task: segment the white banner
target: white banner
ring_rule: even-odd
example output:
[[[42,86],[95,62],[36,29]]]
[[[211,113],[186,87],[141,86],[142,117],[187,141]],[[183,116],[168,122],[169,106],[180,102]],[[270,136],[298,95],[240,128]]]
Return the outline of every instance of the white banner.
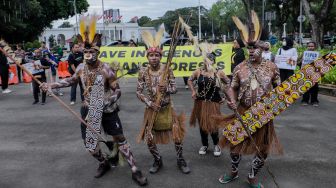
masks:
[[[292,60],[291,61],[291,56],[285,55],[276,55],[275,58],[275,62],[279,69],[286,69],[295,70],[297,62]]]
[[[35,65],[41,65],[41,64],[40,60],[38,60],[33,63],[27,63],[22,65],[27,69],[27,70],[33,74],[33,75],[38,73],[43,72],[43,69],[35,69]]]

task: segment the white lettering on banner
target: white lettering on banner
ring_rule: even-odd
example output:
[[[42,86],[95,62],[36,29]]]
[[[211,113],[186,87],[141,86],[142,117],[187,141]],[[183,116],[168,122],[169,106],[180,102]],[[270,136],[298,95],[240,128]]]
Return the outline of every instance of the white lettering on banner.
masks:
[[[319,56],[319,52],[313,51],[304,51],[302,62],[302,66],[303,66],[312,62],[316,60]]]

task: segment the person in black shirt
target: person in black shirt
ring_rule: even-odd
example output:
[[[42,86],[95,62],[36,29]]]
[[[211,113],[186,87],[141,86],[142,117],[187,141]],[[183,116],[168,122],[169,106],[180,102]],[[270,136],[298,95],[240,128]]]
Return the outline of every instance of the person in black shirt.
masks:
[[[34,67],[36,71],[32,73],[34,77],[38,79],[41,82],[46,82],[46,78],[45,69],[49,69],[52,64],[50,61],[49,61],[44,57],[42,57],[42,53],[40,49],[36,49],[38,50],[35,50],[35,56]],[[37,104],[39,102],[39,98],[38,95],[40,90],[39,86],[41,85],[34,80],[32,81],[33,91],[34,100],[33,104]],[[44,105],[46,101],[46,92],[44,91],[42,91],[42,101],[41,105]]]
[[[231,57],[232,64],[231,67],[231,72],[233,72],[234,68],[239,64],[245,60],[244,50],[243,49],[245,46],[244,42],[241,39],[237,39],[233,41],[233,53]]]
[[[78,44],[74,44],[72,48],[72,51],[68,58],[69,67],[69,71],[72,76],[75,72],[78,65],[83,62],[83,53],[82,53]],[[81,100],[84,101],[83,91],[84,92],[83,86],[81,81],[79,80],[78,84],[76,84],[78,83],[72,85],[71,88],[70,104],[73,105],[75,104],[76,100],[76,93],[77,85],[78,85],[80,86]]]
[[[8,89],[9,72],[9,65],[7,59],[7,58],[0,50],[0,71],[1,83],[2,91],[3,89],[2,93],[9,93],[12,91]],[[1,48],[3,47],[1,46],[0,46]]]

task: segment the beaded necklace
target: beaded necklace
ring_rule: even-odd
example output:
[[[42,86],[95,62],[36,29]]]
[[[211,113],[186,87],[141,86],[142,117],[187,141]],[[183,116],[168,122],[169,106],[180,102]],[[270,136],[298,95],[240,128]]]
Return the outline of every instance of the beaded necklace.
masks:
[[[261,72],[266,64],[266,61],[262,61],[257,67],[258,68],[253,67],[251,62],[249,61],[247,62],[247,66],[249,69],[250,73],[249,78],[250,82],[249,85],[252,90],[256,90],[260,85],[260,82],[258,78],[258,73]],[[263,85],[260,86],[263,87]],[[264,87],[263,89],[265,89]]]
[[[153,92],[152,87],[152,76],[157,77],[161,75],[162,73],[161,69],[160,67],[158,71],[152,71],[150,67],[148,67],[147,70],[147,75],[148,75],[147,79],[146,84],[148,84],[147,86],[147,90],[151,97],[152,96],[154,98],[156,97]]]
[[[96,78],[98,72],[101,72],[103,65],[102,67],[102,63],[99,63],[98,67],[94,69],[91,70],[89,69],[87,64],[85,64],[84,69],[84,74],[86,78],[85,80],[85,84],[86,88],[83,94],[83,95],[87,97],[91,91],[91,89],[93,85]]]
[[[213,82],[215,79],[216,75],[215,73],[214,78],[210,78],[212,77],[210,76],[207,78],[209,79],[207,84],[206,85],[205,79],[205,75],[202,75],[203,77],[202,81],[204,86],[204,89],[199,93],[198,94],[199,97],[202,98],[207,101],[207,100],[211,101],[214,96],[216,90],[214,85],[214,87],[213,91],[209,99],[206,99],[206,97],[211,88]]]

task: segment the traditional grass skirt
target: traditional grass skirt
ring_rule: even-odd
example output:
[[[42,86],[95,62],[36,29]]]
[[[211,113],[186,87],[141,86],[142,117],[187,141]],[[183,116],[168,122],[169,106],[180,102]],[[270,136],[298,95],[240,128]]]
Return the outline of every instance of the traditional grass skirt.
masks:
[[[194,102],[194,106],[191,114],[190,121],[190,126],[195,128],[196,124],[196,119],[201,129],[207,133],[211,133],[218,132],[218,127],[211,117],[212,116],[214,115],[221,116],[220,108],[220,104],[216,102],[207,101],[203,100],[195,100]]]
[[[259,130],[258,128],[256,133],[252,134],[252,137],[255,141],[260,150],[263,154],[283,154],[283,150],[282,146],[279,141],[275,132],[273,121],[270,121],[261,128]],[[244,141],[237,145],[233,145],[225,138],[227,137],[222,136],[220,140],[220,145],[222,148],[229,147],[231,152],[233,153],[237,153],[247,155],[254,154],[258,153],[255,147],[250,138],[246,137]],[[235,115],[229,115],[231,116],[223,117],[224,116],[220,117],[219,116],[213,117],[215,122],[217,122],[220,126],[224,128],[225,127],[229,124],[235,119]],[[238,107],[238,113],[243,114],[247,108]]]
[[[159,144],[167,144],[172,141],[174,141],[174,143],[182,143],[185,133],[185,115],[186,114],[182,113],[178,116],[175,111],[171,106],[167,106],[167,108],[171,108],[171,109],[168,115],[167,113],[167,119],[171,119],[172,121],[169,127],[164,126],[166,127],[163,129],[157,129],[154,125],[152,130],[153,138],[154,143]],[[145,110],[144,114],[144,118],[142,126],[142,128],[138,137],[138,142],[139,142],[144,139],[150,137],[146,135],[146,128],[153,117],[155,112],[150,108],[146,107]],[[162,108],[158,113],[160,113],[166,109]],[[168,118],[169,114],[172,118]],[[156,115],[160,117],[160,114]],[[148,140],[145,141],[148,142]]]

